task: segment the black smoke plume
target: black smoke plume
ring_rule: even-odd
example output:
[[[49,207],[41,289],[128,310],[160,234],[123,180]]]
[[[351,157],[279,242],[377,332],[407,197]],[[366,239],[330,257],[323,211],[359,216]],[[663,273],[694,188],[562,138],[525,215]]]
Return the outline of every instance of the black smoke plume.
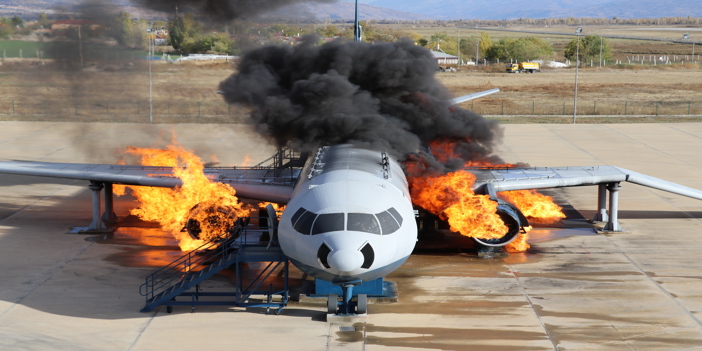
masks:
[[[435,77],[438,66],[430,51],[407,40],[390,43],[373,44],[358,42],[333,41],[320,46],[314,45],[314,38],[306,38],[300,45],[266,46],[249,52],[243,56],[239,65],[239,71],[220,83],[226,102],[246,104],[252,108],[251,117],[262,134],[271,138],[280,147],[287,145],[308,149],[323,144],[330,145],[344,143],[370,145],[390,151],[401,159],[418,150],[423,144],[438,140],[451,140],[463,161],[446,162],[443,167],[456,169],[466,160],[498,160],[493,154],[493,147],[501,136],[501,127],[475,113],[451,105],[449,92]]]
[[[137,0],[137,2],[149,8],[160,11],[171,12],[175,10],[176,6],[180,9],[193,9],[199,13],[213,19],[223,21],[228,21],[253,16],[285,6],[308,2],[317,2],[328,3],[337,1],[335,0]]]

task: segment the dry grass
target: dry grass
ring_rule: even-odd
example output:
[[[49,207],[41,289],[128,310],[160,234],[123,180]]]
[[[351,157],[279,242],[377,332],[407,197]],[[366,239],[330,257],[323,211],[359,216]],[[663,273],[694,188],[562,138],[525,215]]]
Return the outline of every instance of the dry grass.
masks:
[[[43,65],[37,61],[7,61],[0,68],[0,118],[42,120],[59,118],[65,120],[148,121],[149,78],[147,66],[143,63],[103,64],[92,66],[77,72],[62,70],[51,64]],[[584,115],[655,115],[702,115],[702,72],[697,65],[648,69],[631,67],[627,69],[585,68],[580,70],[578,89],[578,113]],[[493,88],[500,88],[501,92],[461,105],[479,113],[492,116],[511,115],[550,116],[559,115],[572,115],[575,72],[573,68],[547,69],[537,74],[504,74],[502,64],[494,66],[465,68],[456,73],[438,73],[437,78],[457,96]],[[159,63],[153,65],[153,101],[155,120],[161,122],[241,122],[246,110],[226,105],[216,92],[219,82],[227,78],[234,70],[232,64],[169,64]],[[531,118],[522,121],[549,123],[549,121]],[[513,119],[504,119],[508,123],[518,122]]]

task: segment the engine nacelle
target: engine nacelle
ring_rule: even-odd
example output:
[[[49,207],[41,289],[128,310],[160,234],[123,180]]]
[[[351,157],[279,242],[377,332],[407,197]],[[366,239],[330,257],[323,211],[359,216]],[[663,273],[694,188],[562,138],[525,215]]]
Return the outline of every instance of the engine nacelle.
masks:
[[[496,247],[500,247],[508,244],[517,238],[518,235],[522,233],[522,228],[529,226],[528,221],[521,211],[511,204],[500,199],[498,201],[497,213],[503,221],[508,229],[503,237],[495,239],[486,239],[472,238],[478,243],[485,246]]]
[[[185,226],[188,233],[193,239],[209,241],[224,236],[233,229],[238,218],[232,210],[226,207],[220,206],[215,206],[204,204],[199,204],[191,209]]]

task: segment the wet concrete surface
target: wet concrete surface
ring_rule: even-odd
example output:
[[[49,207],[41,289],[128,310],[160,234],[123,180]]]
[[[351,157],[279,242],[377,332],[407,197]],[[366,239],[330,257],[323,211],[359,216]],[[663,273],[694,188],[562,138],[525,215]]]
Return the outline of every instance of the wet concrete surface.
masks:
[[[463,239],[449,236],[422,244],[406,263],[387,278],[397,283],[399,303],[371,303],[365,324],[341,325],[326,322],[323,304],[291,302],[281,315],[266,315],[262,309],[199,305],[193,314],[188,306],[177,306],[170,315],[162,308],[150,313],[138,313],[145,300],[137,291],[147,274],[181,254],[172,238],[157,228],[132,220],[123,220],[121,229],[107,236],[68,234],[69,227],[90,223],[90,192],[82,182],[0,175],[0,314],[0,350],[187,350],[191,349],[374,350],[702,350],[702,244],[700,238],[702,202],[624,183],[620,198],[622,232],[598,234],[586,220],[594,215],[597,193],[595,186],[550,191],[568,210],[568,218],[555,227],[538,227],[531,230],[531,250],[502,258],[480,259],[469,249],[462,249]],[[540,166],[613,164],[702,190],[702,163],[697,152],[702,145],[702,124],[649,125],[506,125],[502,154],[507,162],[526,162]],[[127,145],[104,135],[126,135],[143,127],[138,125],[0,122],[0,158],[69,162],[109,162],[110,150]],[[237,139],[236,126],[197,126],[198,131],[212,131],[217,137],[207,138],[188,125],[162,126],[184,134],[185,142],[215,153],[224,163],[233,162],[248,151],[240,143],[230,147],[222,140]],[[231,289],[231,270],[203,284],[204,291]],[[83,153],[73,139],[76,131],[89,134],[86,140],[101,141],[92,152]],[[124,219],[134,203],[128,198],[118,198],[115,204],[117,216]],[[294,286],[308,286],[309,280],[293,271]],[[658,167],[651,160],[665,160],[665,167]]]

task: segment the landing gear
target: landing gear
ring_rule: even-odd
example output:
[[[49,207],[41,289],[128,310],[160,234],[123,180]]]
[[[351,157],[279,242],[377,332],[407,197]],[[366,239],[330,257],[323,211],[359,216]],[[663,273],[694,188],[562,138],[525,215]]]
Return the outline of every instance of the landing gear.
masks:
[[[363,314],[367,313],[367,294],[358,294],[355,302],[353,299],[353,290],[354,284],[341,285],[343,292],[343,297],[341,302],[338,301],[338,294],[329,294],[327,304],[327,314],[333,314],[346,315]]]
[[[367,312],[367,295],[365,294],[359,294],[357,297],[357,302],[356,313],[359,314],[366,314]]]
[[[328,295],[327,308],[327,313],[330,314],[335,314],[337,313],[338,303],[338,296],[335,294],[330,294]]]

